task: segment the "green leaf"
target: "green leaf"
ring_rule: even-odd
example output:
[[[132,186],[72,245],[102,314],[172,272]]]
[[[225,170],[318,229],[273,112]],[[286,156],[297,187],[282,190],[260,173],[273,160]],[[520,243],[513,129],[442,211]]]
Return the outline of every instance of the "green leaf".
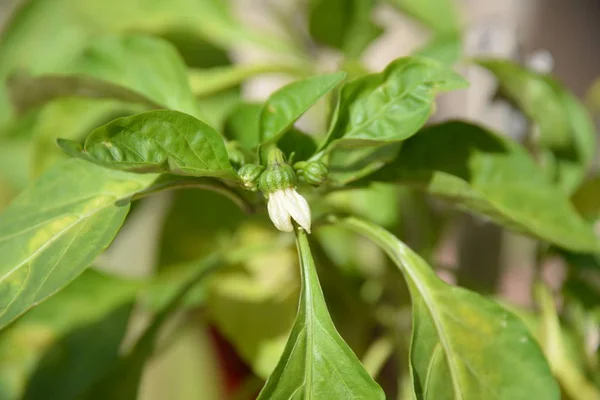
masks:
[[[126,312],[129,304],[133,299],[139,284],[132,281],[121,280],[88,270],[50,299],[32,310],[0,334],[0,398],[5,399],[22,399],[25,390],[33,397],[34,393],[52,393],[61,399],[74,398],[69,393],[77,392],[91,380],[100,375],[110,366],[112,358],[116,358],[121,343],[119,339],[127,325]]]
[[[457,8],[452,0],[387,0],[393,5],[403,12],[407,14],[423,24],[432,30],[437,34],[457,34],[461,29],[461,25],[458,17]]]
[[[265,103],[261,112],[259,126],[262,143],[274,143],[295,123],[297,119],[321,98],[338,85],[346,76],[346,72],[337,72],[329,74],[312,77],[306,79],[293,82],[283,87],[271,95]]]
[[[266,383],[257,399],[302,398],[346,399],[351,398],[374,399],[385,399],[384,394],[380,387],[371,379],[354,354],[339,335],[334,326],[326,306],[317,276],[306,233],[301,230],[297,230],[297,243],[301,266],[302,286],[297,317],[283,354],[275,370]]]
[[[170,172],[183,175],[210,176],[234,179],[235,175],[229,162],[224,142],[220,135],[209,126],[189,115],[175,111],[161,110],[139,114],[115,120],[93,131],[88,137],[83,146],[75,141],[59,139],[58,143],[67,153],[107,167],[138,172]]]
[[[591,227],[575,210],[565,195],[552,184],[523,148],[517,143],[475,125],[461,122],[450,122],[426,128],[404,143],[397,159],[364,180],[368,182],[372,180],[399,182],[416,186],[430,193],[447,199],[459,206],[490,218],[499,223],[517,231],[526,233],[568,249],[581,252],[597,252],[600,245]]]
[[[239,142],[247,148],[252,149],[260,145],[260,140],[259,121],[263,106],[262,103],[253,103],[239,102],[232,110],[226,119],[225,124],[225,133],[228,139],[235,140]]]
[[[140,103],[153,108],[166,108],[188,113],[199,117],[200,111],[190,88],[185,64],[173,46],[161,39],[145,36],[129,35],[127,36],[108,36],[94,41],[81,52],[59,75],[43,75],[36,77],[17,75],[10,81],[11,97],[18,110],[24,112],[58,97],[77,96],[99,98],[112,98],[128,102]]]
[[[467,87],[466,81],[446,66],[436,61],[417,57],[399,58],[389,64],[383,72],[367,75],[348,82],[342,89],[334,121],[327,138],[321,147],[322,149],[334,146],[371,146],[396,141],[404,140],[416,133],[425,123],[434,110],[434,98],[438,92]]]
[[[346,218],[339,221],[342,225],[369,238],[384,250],[405,276],[411,295],[413,307],[413,331],[411,343],[410,360],[413,387],[417,399],[495,399],[526,400],[534,398],[547,399],[560,399],[560,391],[536,342],[520,319],[494,302],[462,288],[451,286],[439,279],[427,263],[389,232],[371,223],[354,218]]]
[[[250,64],[248,65],[240,64],[203,69],[191,69],[189,72],[189,78],[192,91],[196,96],[206,96],[238,85],[250,78],[258,75],[271,74],[305,75],[306,69],[296,65],[276,64]]]
[[[552,295],[548,287],[538,282],[534,287],[534,294],[541,311],[541,323],[539,327],[539,340],[554,374],[564,390],[572,400],[600,399],[600,391],[587,378],[584,371],[576,364],[565,343],[565,336],[561,327]]]
[[[574,95],[569,92],[559,83],[550,76],[536,73],[509,61],[499,60],[478,60],[478,64],[487,69],[495,75],[499,82],[501,93],[515,103],[522,111],[539,129],[539,138],[533,140],[541,147],[541,151],[549,150],[551,154],[551,159],[547,161],[549,173],[559,184],[566,193],[572,193],[582,181],[593,159],[595,148],[595,128],[587,111]]]
[[[310,0],[308,14],[310,35],[316,41],[328,46],[341,50],[350,58],[358,58],[366,47],[384,31],[370,19],[376,3],[374,0]]]
[[[155,179],[155,175],[140,175],[108,170],[77,160],[70,160],[55,166],[16,198],[13,202],[0,216],[0,324],[1,328],[36,304],[46,299],[71,281],[93,262],[97,255],[108,246],[120,228],[129,209],[131,196],[150,186]]]
[[[458,35],[448,34],[434,37],[422,47],[416,51],[416,55],[430,58],[441,62],[447,65],[451,65],[457,62],[462,55],[462,43],[460,38]]]

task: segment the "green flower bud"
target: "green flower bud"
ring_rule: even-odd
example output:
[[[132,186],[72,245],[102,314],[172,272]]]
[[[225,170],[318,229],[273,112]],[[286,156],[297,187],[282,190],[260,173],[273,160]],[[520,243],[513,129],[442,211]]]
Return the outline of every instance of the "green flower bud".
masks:
[[[254,164],[244,164],[238,171],[238,177],[242,185],[245,189],[255,191],[258,185],[259,179],[265,168],[263,166]]]
[[[327,178],[329,172],[327,166],[323,163],[319,161],[313,161],[309,162],[299,162],[294,165],[296,171],[300,180],[304,182],[314,186],[318,186],[325,182]]]
[[[269,154],[267,167],[260,177],[259,182],[259,188],[263,193],[266,196],[278,190],[296,187],[296,175],[293,168],[286,163],[283,153],[278,149],[274,147]]]

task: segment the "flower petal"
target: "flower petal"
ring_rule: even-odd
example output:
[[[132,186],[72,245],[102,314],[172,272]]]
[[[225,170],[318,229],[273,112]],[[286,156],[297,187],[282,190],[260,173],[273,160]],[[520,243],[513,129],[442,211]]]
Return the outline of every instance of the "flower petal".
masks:
[[[310,234],[311,222],[311,213],[310,208],[305,198],[298,193],[295,189],[289,188],[284,190],[285,201],[284,199],[283,204],[288,214],[303,228]]]
[[[268,213],[270,218],[273,223],[278,230],[286,232],[293,232],[293,226],[291,222],[290,215],[286,210],[283,204],[284,200],[283,195],[283,191],[276,191],[270,194],[269,193],[268,205],[267,203]]]

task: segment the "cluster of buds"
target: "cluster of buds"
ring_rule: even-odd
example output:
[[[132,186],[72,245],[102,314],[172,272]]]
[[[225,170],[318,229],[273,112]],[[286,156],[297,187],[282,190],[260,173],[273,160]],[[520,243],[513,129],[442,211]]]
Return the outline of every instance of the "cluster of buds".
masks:
[[[310,208],[305,198],[296,191],[298,179],[315,186],[322,184],[326,180],[328,171],[325,165],[320,162],[299,162],[295,164],[293,169],[286,161],[283,153],[278,148],[273,148],[269,153],[266,168],[260,165],[252,164],[245,164],[238,171],[239,180],[245,189],[254,191],[259,189],[268,200],[267,205],[269,217],[277,229],[286,232],[293,232],[292,219],[298,223],[303,229],[310,233],[311,223],[311,213]]]

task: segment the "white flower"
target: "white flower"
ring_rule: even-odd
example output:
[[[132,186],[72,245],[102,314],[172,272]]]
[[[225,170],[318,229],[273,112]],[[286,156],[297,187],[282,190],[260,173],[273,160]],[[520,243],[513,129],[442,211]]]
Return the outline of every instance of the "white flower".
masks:
[[[274,191],[268,195],[268,210],[269,216],[277,229],[286,232],[293,232],[292,218],[303,228],[310,234],[311,222],[311,214],[309,206],[306,200],[293,188],[287,188]]]

